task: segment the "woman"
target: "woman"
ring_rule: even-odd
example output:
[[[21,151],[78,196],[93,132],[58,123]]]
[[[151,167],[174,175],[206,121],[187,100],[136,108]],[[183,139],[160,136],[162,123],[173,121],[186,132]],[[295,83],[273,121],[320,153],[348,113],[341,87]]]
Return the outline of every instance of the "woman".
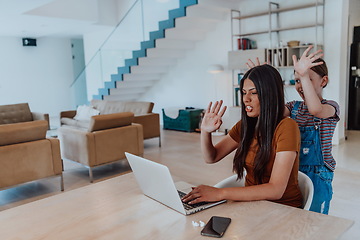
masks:
[[[250,69],[244,76],[240,85],[242,92],[242,112],[241,119],[219,143],[214,146],[211,137],[211,133],[219,128],[222,123],[221,119],[227,107],[221,108],[223,101],[215,102],[214,106],[210,103],[204,116],[201,127],[201,146],[204,159],[208,163],[216,163],[236,149],[233,165],[233,169],[240,178],[244,177],[244,170],[246,170],[245,187],[219,188],[203,185],[196,187],[184,197],[183,201],[192,204],[205,201],[232,200],[239,201],[268,200],[296,207],[301,207],[302,201],[302,196],[297,182],[299,161],[300,135],[298,127],[295,121],[289,118],[284,118],[284,97],[282,79],[277,70],[269,65],[262,65]]]

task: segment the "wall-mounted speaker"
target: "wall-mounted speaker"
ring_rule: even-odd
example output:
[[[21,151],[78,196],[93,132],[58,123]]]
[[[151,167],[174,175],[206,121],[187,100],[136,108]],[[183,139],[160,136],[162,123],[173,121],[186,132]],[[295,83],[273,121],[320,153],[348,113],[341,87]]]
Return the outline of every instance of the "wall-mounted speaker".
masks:
[[[37,46],[36,41],[36,39],[28,38],[23,38],[22,40],[23,46]]]

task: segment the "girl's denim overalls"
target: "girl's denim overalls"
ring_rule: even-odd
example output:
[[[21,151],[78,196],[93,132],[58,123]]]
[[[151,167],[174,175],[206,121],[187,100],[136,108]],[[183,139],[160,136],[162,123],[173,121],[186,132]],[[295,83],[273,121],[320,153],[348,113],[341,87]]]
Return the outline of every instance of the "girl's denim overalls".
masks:
[[[331,198],[332,200],[332,186],[333,172],[325,166],[323,158],[321,142],[320,135],[320,131],[321,119],[314,117],[314,126],[299,127],[301,135],[300,162],[299,170],[309,176],[313,183],[314,187],[314,194],[312,204],[309,211],[320,212],[318,213],[328,214],[330,203]],[[291,112],[291,118],[296,119],[296,117],[300,103],[301,102],[296,102]]]

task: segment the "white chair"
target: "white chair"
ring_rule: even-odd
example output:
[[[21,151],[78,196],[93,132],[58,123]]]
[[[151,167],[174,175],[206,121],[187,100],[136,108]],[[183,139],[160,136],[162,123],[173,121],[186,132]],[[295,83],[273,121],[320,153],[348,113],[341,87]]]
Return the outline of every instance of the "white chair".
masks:
[[[311,180],[308,176],[303,173],[299,171],[298,174],[298,182],[303,198],[302,208],[305,210],[309,210],[312,202],[314,190],[313,188],[313,184]],[[237,181],[237,175],[233,175],[225,179],[214,185],[214,187],[220,188],[231,187],[244,187],[245,185],[245,177],[246,173],[245,173],[243,178],[239,181]]]
[[[214,185],[214,187],[220,188],[231,187],[244,187],[245,185],[245,178],[246,174],[244,171],[244,177],[242,179],[237,181],[237,174],[231,176],[225,179]]]
[[[309,210],[313,199],[314,189],[312,181],[307,175],[299,171],[298,174],[298,183],[303,197],[303,201],[302,208],[305,210]]]

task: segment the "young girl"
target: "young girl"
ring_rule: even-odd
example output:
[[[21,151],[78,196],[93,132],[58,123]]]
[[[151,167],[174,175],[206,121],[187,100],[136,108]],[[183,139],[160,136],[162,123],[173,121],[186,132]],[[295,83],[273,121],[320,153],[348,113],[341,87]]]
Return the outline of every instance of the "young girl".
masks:
[[[330,202],[332,195],[332,185],[333,173],[336,163],[331,153],[332,147],[332,138],[336,125],[339,120],[339,105],[334,101],[322,99],[322,89],[328,84],[328,71],[325,61],[320,58],[323,54],[320,54],[321,50],[308,54],[312,47],[311,45],[303,54],[299,61],[293,56],[295,74],[296,90],[304,101],[293,101],[286,104],[285,116],[291,116],[299,125],[301,136],[300,165],[299,169],[312,179],[314,186],[314,195],[312,204],[309,210],[321,213],[328,214]]]
[[[196,187],[184,197],[183,201],[192,204],[204,201],[231,200],[243,201],[262,200],[268,200],[300,208],[302,204],[302,196],[297,182],[299,161],[298,154],[300,146],[300,134],[296,121],[284,116],[284,97],[282,80],[277,70],[269,65],[262,65],[250,69],[244,76],[240,85],[242,92],[242,112],[241,119],[219,143],[214,146],[212,142],[211,132],[218,130],[222,122],[221,118],[227,107],[221,108],[223,101],[215,102],[214,106],[210,103],[204,116],[201,127],[201,146],[204,159],[208,163],[216,163],[236,149],[233,165],[234,170],[240,178],[244,177],[244,169],[246,170],[245,187],[219,188],[203,185]]]

